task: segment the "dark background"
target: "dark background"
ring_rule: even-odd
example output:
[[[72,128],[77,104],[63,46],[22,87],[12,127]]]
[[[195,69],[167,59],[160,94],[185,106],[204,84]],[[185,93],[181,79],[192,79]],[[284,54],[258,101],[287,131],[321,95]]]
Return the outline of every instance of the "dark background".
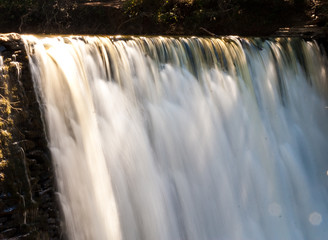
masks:
[[[327,0],[106,0],[100,1],[86,0],[0,0],[0,32],[38,33],[53,34],[107,34],[178,35],[228,35],[232,34],[246,36],[265,36],[286,34],[293,35],[327,35],[328,21],[328,5]]]

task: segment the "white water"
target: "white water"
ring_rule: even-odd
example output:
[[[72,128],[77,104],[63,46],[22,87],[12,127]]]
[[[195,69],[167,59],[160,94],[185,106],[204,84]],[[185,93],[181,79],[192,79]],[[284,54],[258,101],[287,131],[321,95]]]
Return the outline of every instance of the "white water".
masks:
[[[218,39],[184,38],[177,39],[156,37],[152,38],[60,37],[38,39],[31,36],[24,36],[30,55],[31,70],[39,91],[44,110],[50,146],[56,171],[67,233],[70,239],[157,240],[326,240],[328,235],[328,150],[327,63],[314,42],[280,39],[262,42],[255,39],[241,39],[234,37]]]

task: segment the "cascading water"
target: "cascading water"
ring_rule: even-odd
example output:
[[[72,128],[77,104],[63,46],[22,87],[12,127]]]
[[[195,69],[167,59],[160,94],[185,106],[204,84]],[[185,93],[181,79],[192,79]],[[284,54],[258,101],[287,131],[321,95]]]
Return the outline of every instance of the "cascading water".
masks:
[[[326,240],[328,235],[328,176],[328,149],[327,64],[316,43],[299,40],[277,39],[266,41],[233,37],[218,39],[211,38],[77,37],[56,37],[39,39],[32,36],[24,36],[30,59],[31,69],[45,114],[49,142],[57,175],[60,197],[69,239],[209,240]]]

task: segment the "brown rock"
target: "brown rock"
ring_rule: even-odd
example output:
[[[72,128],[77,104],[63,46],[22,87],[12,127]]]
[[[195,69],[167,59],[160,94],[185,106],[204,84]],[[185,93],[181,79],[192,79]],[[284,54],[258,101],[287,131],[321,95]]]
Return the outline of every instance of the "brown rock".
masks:
[[[59,212],[59,206],[55,197],[55,191],[54,174],[42,124],[40,111],[33,88],[33,84],[28,64],[28,60],[23,43],[19,34],[12,33],[0,35],[0,55],[2,56],[4,65],[0,67],[0,94],[1,99],[0,110],[0,159],[1,163],[0,174],[0,238],[35,239],[60,239]],[[19,70],[22,74],[17,74]],[[39,194],[45,191],[45,194]]]

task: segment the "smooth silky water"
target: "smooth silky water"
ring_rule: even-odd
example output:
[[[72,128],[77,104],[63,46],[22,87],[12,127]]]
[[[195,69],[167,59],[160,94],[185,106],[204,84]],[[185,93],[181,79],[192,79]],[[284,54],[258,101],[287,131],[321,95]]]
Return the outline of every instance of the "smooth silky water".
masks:
[[[276,39],[263,41],[258,39],[244,39],[236,37],[217,38],[109,37],[45,37],[23,36],[29,56],[31,70],[44,114],[49,144],[52,154],[68,239],[160,240],[328,240],[328,103],[328,75],[327,60],[315,42],[295,39]]]

